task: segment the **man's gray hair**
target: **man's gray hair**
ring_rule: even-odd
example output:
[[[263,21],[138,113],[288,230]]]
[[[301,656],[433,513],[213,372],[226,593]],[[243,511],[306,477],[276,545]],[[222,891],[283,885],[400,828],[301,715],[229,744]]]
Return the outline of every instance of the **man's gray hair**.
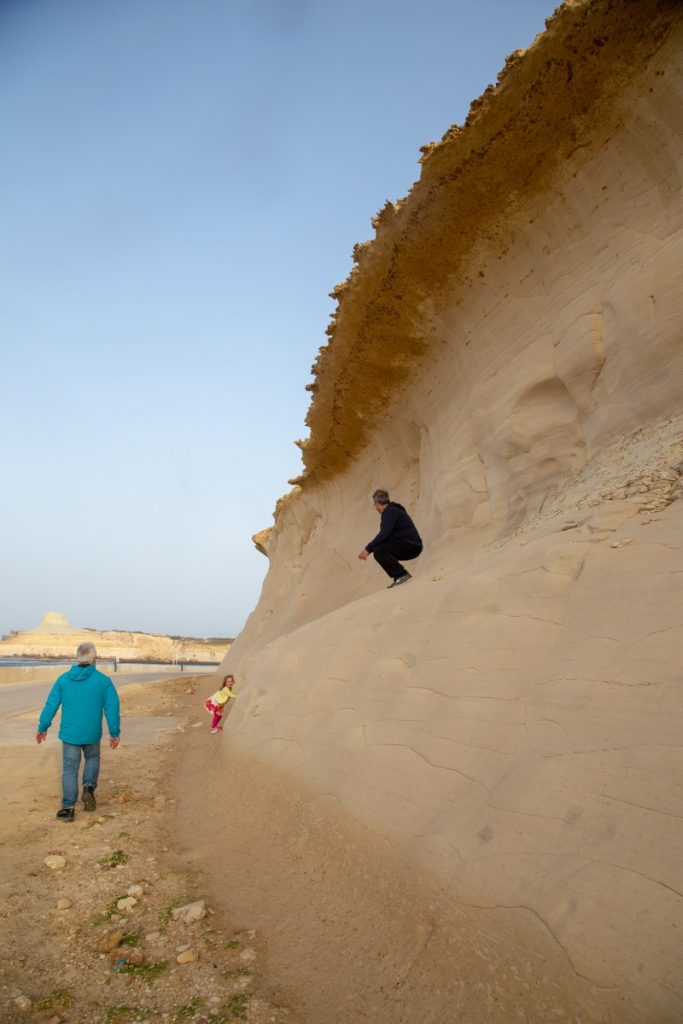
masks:
[[[79,665],[90,665],[95,663],[97,656],[95,645],[89,641],[79,644],[77,651],[77,660]]]
[[[389,495],[387,491],[383,489],[378,489],[373,492],[372,499],[373,503],[377,503],[385,505],[389,503],[390,499]]]

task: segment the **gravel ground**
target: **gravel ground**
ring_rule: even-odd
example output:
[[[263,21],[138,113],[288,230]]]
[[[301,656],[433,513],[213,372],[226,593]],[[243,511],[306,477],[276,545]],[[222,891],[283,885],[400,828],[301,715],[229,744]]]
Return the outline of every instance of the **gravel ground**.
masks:
[[[236,930],[222,912],[204,900],[201,877],[192,876],[173,853],[170,830],[173,810],[168,784],[173,768],[176,730],[205,727],[200,698],[207,680],[182,678],[153,684],[122,694],[124,715],[151,716],[160,724],[147,742],[126,745],[124,716],[122,745],[116,753],[104,748],[97,810],[88,814],[79,804],[73,824],[54,819],[59,803],[58,744],[53,735],[50,778],[31,747],[7,747],[0,757],[5,818],[0,828],[2,882],[0,886],[0,1020],[4,1023],[38,1021],[53,1024],[131,1024],[135,1022],[217,1024],[241,1020],[251,1024],[300,1024],[301,1018],[268,989],[265,973],[266,945],[264,937],[249,929]],[[164,730],[165,716],[176,716],[186,712],[184,724]]]

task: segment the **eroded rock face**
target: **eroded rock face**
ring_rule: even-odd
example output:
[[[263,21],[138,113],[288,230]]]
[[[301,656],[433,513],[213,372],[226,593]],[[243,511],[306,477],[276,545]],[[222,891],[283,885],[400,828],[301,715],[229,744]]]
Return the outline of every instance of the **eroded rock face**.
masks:
[[[266,547],[271,566],[258,604],[229,660],[243,682],[224,755],[241,759],[253,794],[262,773],[277,794],[297,792],[357,824],[441,885],[444,898],[472,908],[505,908],[521,946],[507,952],[513,965],[543,936],[573,976],[624,998],[604,1019],[672,1022],[683,1017],[680,933],[683,881],[680,735],[683,721],[680,667],[683,564],[683,387],[682,14],[678,3],[596,1],[565,6],[529,53],[511,60],[497,90],[474,106],[466,127],[427,149],[422,178],[406,199],[377,217],[377,240],[359,250],[352,278],[334,292],[340,300],[330,344],[319,359],[303,475],[295,492],[282,501]],[[427,544],[409,585],[389,592],[379,568],[354,556],[378,529],[369,495],[380,485],[410,509]],[[502,994],[500,1019],[511,1019],[512,995]],[[239,832],[238,798],[229,826]]]

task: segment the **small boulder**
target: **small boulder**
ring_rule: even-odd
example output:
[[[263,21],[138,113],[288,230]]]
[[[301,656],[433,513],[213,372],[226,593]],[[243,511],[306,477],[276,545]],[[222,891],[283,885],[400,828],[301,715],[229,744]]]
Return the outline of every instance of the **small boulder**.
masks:
[[[144,891],[141,885],[137,884],[134,884],[127,889],[127,895],[132,897],[139,898],[143,896]]]
[[[73,905],[72,901],[67,898],[63,897],[58,899],[56,905],[56,909],[61,910],[66,910],[70,909]]]
[[[66,862],[65,858],[60,855],[50,855],[45,858],[44,862],[50,869],[55,870],[61,869],[65,866]]]
[[[32,1005],[31,1000],[26,996],[22,994],[15,998],[14,1002],[18,1009],[23,1012],[26,1012],[31,1009]]]
[[[250,963],[255,960],[257,955],[256,952],[253,948],[248,947],[241,951],[239,958],[242,962],[246,963]]]
[[[201,920],[206,916],[207,912],[204,900],[200,900],[180,907],[174,908],[171,912],[172,919],[187,924],[193,923]]]
[[[137,899],[133,896],[128,896],[118,900],[116,905],[118,910],[124,913],[130,913],[137,904]]]
[[[177,964],[186,964],[198,961],[198,952],[194,949],[190,948],[185,950],[177,955],[176,960]]]
[[[136,947],[126,948],[120,947],[111,951],[110,956],[111,963],[124,962],[136,966],[142,965],[145,961],[144,955],[142,950]]]
[[[122,939],[124,934],[121,929],[115,928],[105,933],[98,942],[95,948],[97,952],[106,953],[110,952],[118,947]]]

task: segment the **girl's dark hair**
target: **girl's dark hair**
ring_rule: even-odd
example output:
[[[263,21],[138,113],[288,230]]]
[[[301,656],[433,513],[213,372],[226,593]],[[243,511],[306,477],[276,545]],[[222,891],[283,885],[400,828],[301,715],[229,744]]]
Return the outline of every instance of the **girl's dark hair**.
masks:
[[[231,674],[227,674],[223,679],[223,685],[224,687],[228,679],[232,679],[233,683],[235,682],[234,676]]]

